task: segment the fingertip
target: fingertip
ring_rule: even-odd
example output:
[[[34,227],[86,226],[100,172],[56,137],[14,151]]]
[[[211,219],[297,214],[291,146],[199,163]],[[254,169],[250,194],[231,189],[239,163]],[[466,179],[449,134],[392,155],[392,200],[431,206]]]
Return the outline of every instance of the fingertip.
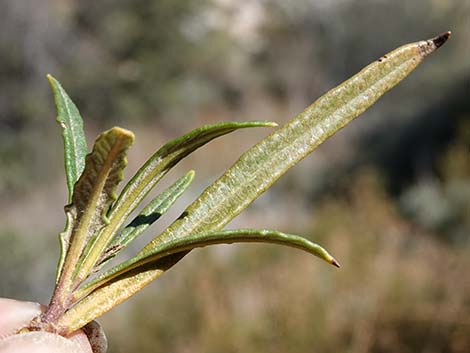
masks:
[[[89,353],[90,351],[85,350],[78,344],[61,336],[45,332],[30,332],[24,334],[14,335],[0,341],[0,353],[62,353],[66,352],[69,353]]]
[[[16,331],[25,326],[35,317],[41,313],[41,308],[40,304],[31,302],[23,302],[11,299],[0,298],[0,339],[6,337],[15,333]]]
[[[80,352],[85,353],[93,353],[93,351],[91,345],[87,336],[84,332],[83,330],[79,329],[68,336],[67,339],[75,343],[80,348]]]

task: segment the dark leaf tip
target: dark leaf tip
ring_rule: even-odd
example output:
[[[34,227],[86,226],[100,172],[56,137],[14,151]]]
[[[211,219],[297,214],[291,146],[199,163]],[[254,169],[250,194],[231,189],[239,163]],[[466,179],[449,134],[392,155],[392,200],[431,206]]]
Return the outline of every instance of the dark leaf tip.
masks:
[[[338,268],[340,268],[341,267],[339,263],[336,259],[333,258],[331,261],[331,264],[337,267]]]
[[[451,32],[449,31],[447,31],[431,39],[434,44],[436,47],[437,48],[441,47],[449,38],[451,36]]]

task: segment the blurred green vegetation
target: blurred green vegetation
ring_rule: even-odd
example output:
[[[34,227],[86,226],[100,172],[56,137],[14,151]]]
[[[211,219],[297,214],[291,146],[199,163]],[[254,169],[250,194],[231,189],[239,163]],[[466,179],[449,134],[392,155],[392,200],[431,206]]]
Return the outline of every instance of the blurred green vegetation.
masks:
[[[75,1],[51,0],[38,5],[32,0],[3,1],[0,10],[0,295],[47,302],[53,282],[58,246],[55,238],[62,226],[65,193],[59,129],[55,126],[52,98],[44,76],[49,72],[58,77],[81,109],[90,139],[101,129],[118,124],[136,131],[137,140],[129,167],[130,171],[163,142],[204,123],[225,120],[271,119],[282,123],[312,102],[315,98],[391,48],[451,29],[454,36],[445,47],[360,119],[318,149],[235,221],[246,227],[267,227],[307,235],[329,248],[344,266],[338,272],[302,253],[270,246],[223,246],[195,252],[149,288],[102,319],[111,342],[110,352],[345,352],[470,352],[470,281],[468,274],[470,251],[470,55],[468,44],[470,28],[470,4],[465,0],[367,1],[298,1],[162,0]],[[196,169],[195,194],[211,181],[229,162],[261,136],[258,131],[216,142],[185,162],[184,169]]]

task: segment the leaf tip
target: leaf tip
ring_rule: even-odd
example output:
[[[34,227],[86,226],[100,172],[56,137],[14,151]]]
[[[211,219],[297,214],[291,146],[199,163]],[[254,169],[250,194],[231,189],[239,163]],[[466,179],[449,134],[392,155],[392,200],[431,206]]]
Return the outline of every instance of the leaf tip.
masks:
[[[113,127],[111,130],[116,134],[120,136],[128,138],[128,139],[133,141],[135,137],[134,133],[132,131],[119,127]]]
[[[195,172],[194,170],[190,170],[186,175],[191,181],[195,176]]]
[[[56,87],[58,83],[57,79],[55,79],[55,77],[48,73],[46,76],[46,78],[48,81],[51,87],[54,88]]]
[[[426,41],[419,42],[418,44],[420,51],[421,56],[424,57],[432,53],[438,49],[440,47],[449,39],[451,35],[451,31],[446,31],[448,32],[444,32],[437,36]]]
[[[435,37],[430,40],[435,44],[436,49],[440,47],[449,39],[451,35],[451,31],[446,31]]]
[[[248,122],[249,125],[247,126],[252,127],[277,127],[279,126],[278,123],[272,121],[264,120],[258,120],[260,121],[256,121]]]
[[[339,263],[336,259],[332,258],[331,260],[331,264],[338,268],[339,268],[341,267]]]

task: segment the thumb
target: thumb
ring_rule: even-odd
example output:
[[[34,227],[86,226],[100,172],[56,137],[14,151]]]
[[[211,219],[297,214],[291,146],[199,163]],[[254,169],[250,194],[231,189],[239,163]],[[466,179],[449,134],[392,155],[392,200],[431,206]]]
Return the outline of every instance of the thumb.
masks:
[[[28,333],[11,336],[0,341],[0,353],[83,353],[88,351],[82,349],[79,344],[75,342],[55,334],[44,332],[31,332]]]

